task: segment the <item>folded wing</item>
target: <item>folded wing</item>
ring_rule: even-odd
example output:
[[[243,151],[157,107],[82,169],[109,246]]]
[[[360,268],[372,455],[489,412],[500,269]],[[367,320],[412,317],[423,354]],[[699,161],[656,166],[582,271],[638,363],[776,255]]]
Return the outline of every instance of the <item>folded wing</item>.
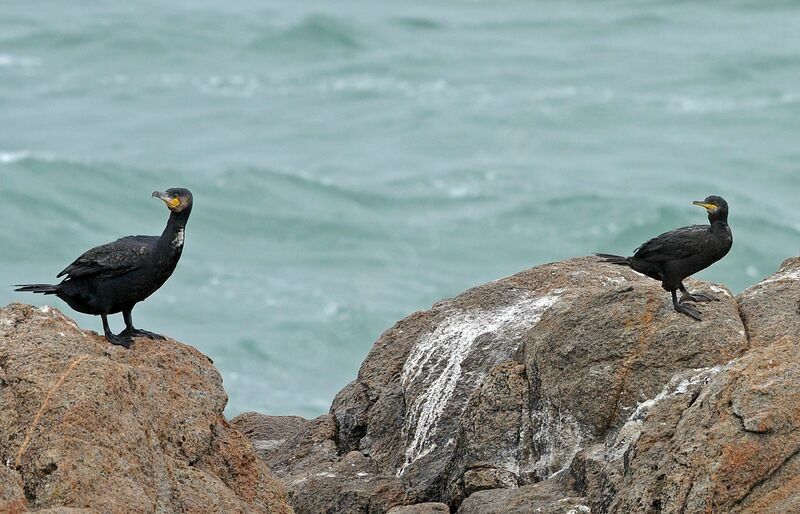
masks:
[[[95,247],[87,251],[59,273],[57,277],[67,276],[67,280],[94,275],[111,276],[123,274],[136,269],[146,262],[158,239],[152,236],[128,236],[107,244]]]
[[[706,225],[694,225],[673,230],[660,235],[642,244],[634,253],[635,258],[650,262],[659,262],[679,260],[687,258],[701,252],[707,242],[707,237],[710,227]]]

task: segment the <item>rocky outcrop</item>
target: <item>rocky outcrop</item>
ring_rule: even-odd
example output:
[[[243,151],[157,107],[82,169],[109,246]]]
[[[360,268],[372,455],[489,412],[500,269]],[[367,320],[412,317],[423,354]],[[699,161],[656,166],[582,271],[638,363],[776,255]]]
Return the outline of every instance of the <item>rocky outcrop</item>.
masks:
[[[583,483],[583,490],[592,500],[593,512],[754,512],[800,512],[800,348],[800,312],[800,258],[785,261],[779,272],[743,292],[737,299],[753,349],[724,365],[696,370],[674,378],[659,395],[640,406],[624,427],[604,444],[582,452],[573,464],[573,471]]]
[[[55,309],[13,304],[0,311],[0,513],[33,510],[44,512],[249,512],[290,513],[283,488],[256,453],[250,442],[227,423],[222,413],[227,401],[220,376],[209,359],[193,348],[172,340],[163,341],[137,340],[132,350],[112,346],[95,333],[82,330]]]
[[[398,322],[378,339],[354,380],[335,397],[330,413],[313,420],[246,413],[227,423],[222,415],[226,399],[218,372],[203,354],[177,342],[139,340],[132,351],[111,346],[93,332],[82,331],[56,310],[15,305],[0,310],[0,506],[1,512],[118,512],[120,504],[129,512],[290,512],[287,499],[298,513],[458,513],[800,512],[800,258],[786,261],[778,272],[734,298],[724,287],[691,280],[687,286],[717,295],[721,301],[699,305],[704,318],[700,323],[673,311],[667,294],[654,282],[630,270],[586,257],[542,266],[470,290]]]
[[[412,505],[395,507],[389,510],[387,514],[448,514],[450,511],[449,507],[445,504],[438,502],[426,502],[424,503],[416,504]]]
[[[296,512],[385,512],[396,506],[439,501],[464,512],[521,512],[533,505],[556,512],[593,507],[597,513],[611,508],[627,476],[629,451],[634,446],[654,404],[666,405],[665,398],[687,399],[685,391],[702,386],[751,348],[738,301],[723,286],[688,280],[688,287],[715,294],[721,301],[698,305],[704,319],[700,323],[673,311],[669,296],[656,282],[623,267],[602,263],[594,258],[581,258],[545,265],[475,288],[400,321],[378,338],[355,379],[335,397],[329,415],[302,424],[290,438],[263,431],[253,442],[272,446],[265,460],[286,485]],[[234,421],[240,430],[272,422],[252,414]],[[570,479],[556,487],[544,485],[565,474]]]
[[[566,473],[560,473],[550,478],[532,485],[527,485],[517,488],[493,489],[483,490],[470,495],[460,506],[457,514],[528,514],[532,513],[543,514],[586,514],[591,512],[586,498],[578,497],[574,489],[574,483],[571,476]]]

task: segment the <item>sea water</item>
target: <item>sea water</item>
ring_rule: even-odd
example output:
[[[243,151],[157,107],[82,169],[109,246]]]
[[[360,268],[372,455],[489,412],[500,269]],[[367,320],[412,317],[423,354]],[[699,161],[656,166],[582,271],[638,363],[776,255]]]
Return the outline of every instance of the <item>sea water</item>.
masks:
[[[716,193],[730,201],[734,248],[726,258],[698,276],[740,291],[775,270],[783,259],[800,253],[800,3],[788,1],[457,1],[151,2],[2,2],[0,22],[0,306],[12,301],[54,305],[76,318],[82,327],[101,331],[100,319],[75,313],[58,299],[12,292],[11,284],[55,281],[55,275],[87,248],[130,234],[160,234],[169,212],[149,193],[171,187],[190,187],[196,198],[182,259],[169,283],[133,311],[136,325],[195,345],[212,358],[223,374],[231,415],[247,410],[313,416],[326,412],[334,393],[352,379],[375,338],[398,319],[472,286],[546,262],[599,251],[629,255],[640,242],[676,226],[706,222],[705,212],[690,203]]]

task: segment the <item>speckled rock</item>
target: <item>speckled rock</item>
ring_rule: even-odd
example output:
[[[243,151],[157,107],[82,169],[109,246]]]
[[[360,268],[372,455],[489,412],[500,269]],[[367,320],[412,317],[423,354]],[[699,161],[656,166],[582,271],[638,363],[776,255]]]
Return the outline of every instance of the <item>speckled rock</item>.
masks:
[[[254,412],[246,412],[231,419],[230,423],[241,433],[253,442],[254,447],[261,458],[269,460],[273,454],[280,446],[306,428],[309,422],[300,416],[267,416]]]
[[[307,422],[267,458],[288,486],[297,512],[382,513],[400,505],[442,501],[462,513],[615,513],[800,512],[800,258],[786,260],[780,271],[734,298],[723,286],[689,280],[689,289],[713,292],[721,301],[700,305],[704,320],[699,323],[672,310],[669,297],[657,283],[626,269],[583,258],[542,266],[470,290],[398,322],[376,342],[355,380],[336,396],[329,415]],[[277,427],[262,440],[279,440]]]
[[[283,488],[255,452],[251,443],[228,424],[222,415],[227,399],[220,376],[209,359],[194,348],[172,340],[158,341],[138,339],[131,350],[113,346],[93,332],[83,331],[57,310],[13,304],[0,310],[0,455],[8,468],[2,472],[10,477],[1,488],[2,511],[14,509],[22,499],[27,509],[85,508],[101,512],[291,512]],[[20,499],[18,483],[22,485],[25,495]]]
[[[482,491],[522,487],[536,483],[568,468],[580,449],[600,443],[622,427],[640,403],[656,396],[677,373],[726,363],[749,348],[735,298],[722,286],[689,280],[688,287],[717,294],[721,301],[699,306],[705,319],[700,323],[673,311],[669,296],[658,283],[628,269],[587,257],[544,265],[467,291],[457,297],[436,303],[430,310],[414,313],[381,335],[362,365],[357,378],[335,397],[329,417],[287,439],[265,458],[286,485],[297,512],[318,512],[323,508],[340,513],[344,504],[354,512],[384,512],[398,505],[440,500],[456,509],[463,500]],[[363,475],[348,476],[340,466],[347,457]],[[263,434],[253,441],[278,441],[281,437]],[[583,497],[573,490],[565,498]]]
[[[27,503],[24,492],[22,479],[19,473],[7,467],[6,461],[0,464],[0,512],[11,514],[16,514],[26,511]]]
[[[791,338],[800,341],[800,257],[794,257],[783,262],[778,272],[742,292],[738,297],[741,316],[747,328],[751,346],[761,346],[768,345],[781,338]]]
[[[451,512],[448,506],[445,504],[437,502],[427,502],[405,506],[395,507],[389,510],[387,514],[448,514]]]
[[[690,281],[690,288],[711,289],[722,301],[703,306],[705,320],[699,323],[673,311],[668,296],[657,283],[628,269],[599,262],[592,258],[581,258],[542,266],[468,291],[458,297],[438,303],[431,310],[410,316],[382,335],[361,367],[358,379],[338,395],[330,411],[336,418],[340,445],[366,452],[383,473],[397,473],[411,486],[412,496],[428,498],[444,488],[452,493],[447,502],[463,496],[456,486],[472,468],[481,468],[479,480],[492,483],[487,470],[494,467],[497,483],[522,485],[540,480],[567,466],[579,448],[622,424],[639,402],[656,395],[676,371],[725,363],[749,347],[734,298],[722,287]],[[498,400],[494,393],[481,396],[481,387],[496,387],[486,378],[494,367],[510,360],[525,364],[524,374],[518,367],[512,372],[522,383],[512,388],[508,400]],[[458,437],[474,416],[493,417],[496,426],[486,433],[487,441],[470,442]],[[520,442],[496,441],[497,433],[510,434]],[[501,405],[506,401],[513,405],[528,405],[527,412]]]
[[[585,498],[576,496],[571,483],[571,478],[567,475],[553,477],[537,484],[511,489],[489,489],[470,495],[460,506],[457,514],[529,514],[533,513],[542,514],[589,514],[591,510]]]
[[[674,377],[659,395],[642,404],[619,431],[602,444],[582,450],[573,462],[572,470],[579,483],[578,487],[590,498],[594,512],[668,512],[695,513],[718,512],[800,512],[800,359],[800,315],[796,309],[800,298],[800,258],[786,260],[777,273],[743,292],[737,299],[752,349],[724,365],[688,371]]]

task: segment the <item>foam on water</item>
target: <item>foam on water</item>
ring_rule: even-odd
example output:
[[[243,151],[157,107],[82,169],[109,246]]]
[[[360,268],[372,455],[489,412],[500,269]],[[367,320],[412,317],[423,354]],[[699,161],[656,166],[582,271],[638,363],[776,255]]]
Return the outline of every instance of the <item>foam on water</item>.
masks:
[[[0,54],[0,67],[33,67],[41,65],[41,60],[37,58],[16,56],[7,54]]]
[[[9,164],[14,163],[27,158],[31,156],[31,152],[24,150],[23,151],[9,152],[0,152],[0,164]]]

